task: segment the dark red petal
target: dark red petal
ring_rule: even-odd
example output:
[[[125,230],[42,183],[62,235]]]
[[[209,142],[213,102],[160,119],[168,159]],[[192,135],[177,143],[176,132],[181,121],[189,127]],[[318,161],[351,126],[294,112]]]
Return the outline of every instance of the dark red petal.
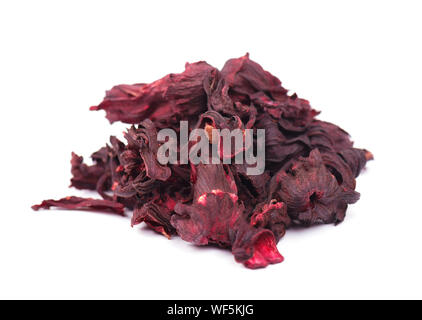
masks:
[[[91,108],[91,110],[105,110],[108,118],[111,122],[120,121],[133,124],[138,123],[148,118],[155,122],[161,128],[168,127],[172,124],[177,124],[179,120],[191,120],[195,121],[198,115],[206,109],[206,94],[204,90],[203,83],[209,74],[214,68],[204,62],[198,62],[191,64],[186,64],[186,68],[184,72],[179,74],[170,74],[161,79],[149,84],[122,85],[116,86],[107,92],[103,102],[99,105]]]
[[[269,264],[273,264],[280,263],[284,261],[284,257],[280,254],[276,246],[274,237],[267,233],[262,233],[259,237],[255,242],[253,248],[253,256],[243,263],[248,268],[253,269],[262,268],[268,266]]]
[[[113,201],[96,199],[75,197],[73,195],[72,197],[68,197],[58,200],[44,200],[41,204],[32,206],[33,210],[37,211],[40,209],[49,209],[53,207],[72,210],[84,210],[93,211],[108,212],[113,213],[124,216],[124,205]]]
[[[171,235],[175,233],[175,230],[170,223],[171,213],[166,207],[157,204],[152,201],[143,205],[138,204],[135,208],[133,214],[131,222],[133,226],[144,222],[152,229],[170,239]]]

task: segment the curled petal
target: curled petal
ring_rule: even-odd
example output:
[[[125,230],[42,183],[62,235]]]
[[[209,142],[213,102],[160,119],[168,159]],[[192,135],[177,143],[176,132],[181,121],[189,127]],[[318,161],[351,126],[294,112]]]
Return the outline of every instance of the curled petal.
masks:
[[[197,245],[206,245],[210,243],[218,244],[223,247],[229,247],[231,243],[231,235],[230,233],[243,211],[243,206],[237,203],[237,197],[228,193],[217,190],[211,193],[207,193],[200,197],[196,203],[189,205],[177,204],[175,208],[176,214],[172,216],[171,223],[179,235],[186,241],[191,242]]]
[[[145,222],[152,229],[170,239],[171,235],[175,233],[175,230],[170,223],[171,213],[166,207],[157,204],[151,201],[143,205],[139,205],[135,207],[132,218],[132,226]]]
[[[245,223],[242,223],[237,232],[235,240],[232,247],[232,252],[237,262],[242,263],[248,268],[253,269],[262,268],[267,266],[270,264],[274,264],[283,262],[284,258],[279,252],[276,246],[276,240],[273,233],[270,230],[261,228],[254,228]]]
[[[106,115],[110,122],[120,121],[133,124],[138,123],[148,118],[155,122],[157,126],[161,128],[170,127],[177,124],[181,120],[191,120],[195,121],[197,116],[206,109],[206,94],[203,86],[203,82],[214,68],[204,62],[198,62],[191,64],[186,64],[185,72],[178,74],[170,74],[161,79],[149,84],[119,85],[106,92],[106,96],[101,104],[97,106],[91,107],[91,110],[106,110]]]
[[[257,206],[254,211],[251,217],[250,222],[251,226],[264,228],[268,229],[272,231],[277,241],[284,236],[286,230],[290,225],[291,221],[287,213],[287,206],[282,202],[278,202],[275,200],[273,200],[268,203],[262,203]]]
[[[310,153],[309,158],[300,158],[286,171],[279,172],[274,178],[280,187],[276,195],[287,205],[288,213],[294,223],[298,224],[309,225],[323,223],[336,223],[341,222],[344,217],[343,212],[338,208],[344,208],[345,205],[356,202],[359,198],[359,194],[353,190],[344,185],[339,185],[336,178],[326,167],[323,162],[320,152],[316,149]]]
[[[36,211],[40,209],[49,209],[53,207],[72,210],[85,210],[92,211],[109,212],[124,216],[124,205],[113,201],[94,199],[89,198],[71,197],[67,197],[59,200],[44,200],[41,204],[32,206],[32,209]]]

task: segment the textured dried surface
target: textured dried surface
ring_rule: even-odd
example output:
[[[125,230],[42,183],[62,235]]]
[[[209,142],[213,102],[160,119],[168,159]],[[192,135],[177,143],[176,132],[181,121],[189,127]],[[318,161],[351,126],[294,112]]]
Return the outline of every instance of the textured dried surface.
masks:
[[[203,88],[203,81],[214,68],[204,62],[197,62],[199,63],[187,64],[184,72],[180,74],[170,74],[161,79],[149,84],[122,85],[116,86],[106,93],[106,97],[100,105],[90,108],[93,110],[106,110],[108,119],[112,122],[118,121],[122,121],[126,123],[138,123],[148,118],[154,121],[158,127],[169,127],[172,125],[178,125],[179,120],[189,120],[196,121],[199,114],[206,111],[206,105],[207,97]]]
[[[72,197],[68,197],[58,200],[44,200],[41,204],[32,206],[32,207],[36,212],[40,209],[48,209],[52,207],[56,207],[65,209],[76,210],[102,211],[107,211],[121,215],[124,215],[124,206],[121,204],[113,201],[93,199],[88,198]]]
[[[347,205],[354,203],[359,199],[359,194],[346,186],[339,184],[334,175],[325,167],[320,153],[318,149],[314,149],[311,153],[308,158],[300,158],[286,170],[281,170],[274,178],[276,185],[276,193],[279,197],[287,206],[289,215],[296,224],[309,225],[320,223],[337,223],[343,221]]]
[[[93,165],[84,164],[82,157],[72,154],[72,186],[78,189],[96,190],[104,200],[97,200],[71,197],[56,201],[48,199],[34,209],[57,207],[72,209],[103,210],[123,214],[124,206],[133,210],[132,225],[144,223],[157,232],[169,238],[177,234],[183,239],[197,245],[216,245],[230,249],[237,261],[253,269],[284,261],[276,246],[291,224],[306,226],[324,223],[338,223],[344,220],[347,206],[359,200],[355,179],[373,155],[366,150],[354,148],[348,134],[336,125],[315,119],[319,112],[312,109],[308,101],[288,93],[279,80],[245,55],[241,58],[228,60],[221,71],[203,62],[187,64],[184,73],[170,74],[150,84],[119,85],[108,91],[103,102],[91,110],[105,110],[109,122],[120,121],[133,124],[124,135],[126,143],[111,136],[110,143],[92,155]],[[239,164],[171,164],[164,166],[157,161],[157,129],[170,128],[178,132],[181,119],[189,121],[189,131],[195,128],[214,129],[265,129],[265,172],[257,176],[247,175],[247,166]],[[239,150],[232,149],[232,154],[220,153],[220,157],[234,157]],[[209,134],[210,144],[216,143]]]

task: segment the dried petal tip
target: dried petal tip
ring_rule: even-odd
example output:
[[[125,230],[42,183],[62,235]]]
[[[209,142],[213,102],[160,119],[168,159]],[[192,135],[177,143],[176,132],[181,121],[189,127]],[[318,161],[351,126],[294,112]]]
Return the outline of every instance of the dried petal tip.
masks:
[[[374,160],[374,158],[373,154],[369,151],[365,150],[365,158],[367,161]]]
[[[253,256],[244,263],[245,267],[252,269],[263,268],[269,265],[269,264],[273,264],[280,263],[284,261],[284,257],[280,254],[276,246],[274,237],[267,233],[263,233],[259,238],[254,245],[254,251]]]

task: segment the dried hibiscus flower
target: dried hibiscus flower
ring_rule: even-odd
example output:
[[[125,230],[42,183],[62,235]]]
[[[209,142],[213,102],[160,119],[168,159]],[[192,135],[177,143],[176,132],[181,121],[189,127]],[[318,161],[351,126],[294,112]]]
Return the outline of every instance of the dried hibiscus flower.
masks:
[[[324,223],[341,223],[344,219],[348,205],[359,200],[355,179],[373,156],[368,150],[354,148],[347,132],[333,124],[315,119],[319,112],[311,108],[308,101],[288,93],[279,80],[246,56],[229,60],[221,71],[203,62],[187,64],[185,71],[179,74],[170,74],[150,84],[118,85],[107,91],[104,101],[90,110],[105,110],[109,122],[120,121],[133,124],[124,135],[125,143],[112,136],[108,144],[92,155],[93,165],[86,165],[83,158],[73,153],[71,160],[71,186],[80,189],[96,190],[102,199],[70,197],[59,200],[46,200],[33,207],[34,211],[52,207],[110,212],[123,215],[125,208],[133,210],[132,226],[142,223],[168,238],[175,234],[196,245],[215,245],[232,250],[235,260],[253,269],[284,261],[276,245],[291,225],[309,226]],[[159,140],[159,129],[173,129],[177,141],[199,129],[203,129],[207,140],[201,152],[218,149],[208,163],[195,163],[181,160],[184,152],[191,152],[197,143],[191,139],[172,151],[178,160],[163,164],[158,157],[159,150],[166,142]],[[234,162],[238,155],[259,144],[259,130],[264,130],[265,146],[265,168],[260,175],[248,175],[251,164]],[[242,149],[232,148],[223,153],[221,134],[225,130],[241,132]],[[182,130],[181,121],[187,121],[186,132]],[[253,133],[248,141],[248,130]],[[213,163],[216,158],[222,162]]]

